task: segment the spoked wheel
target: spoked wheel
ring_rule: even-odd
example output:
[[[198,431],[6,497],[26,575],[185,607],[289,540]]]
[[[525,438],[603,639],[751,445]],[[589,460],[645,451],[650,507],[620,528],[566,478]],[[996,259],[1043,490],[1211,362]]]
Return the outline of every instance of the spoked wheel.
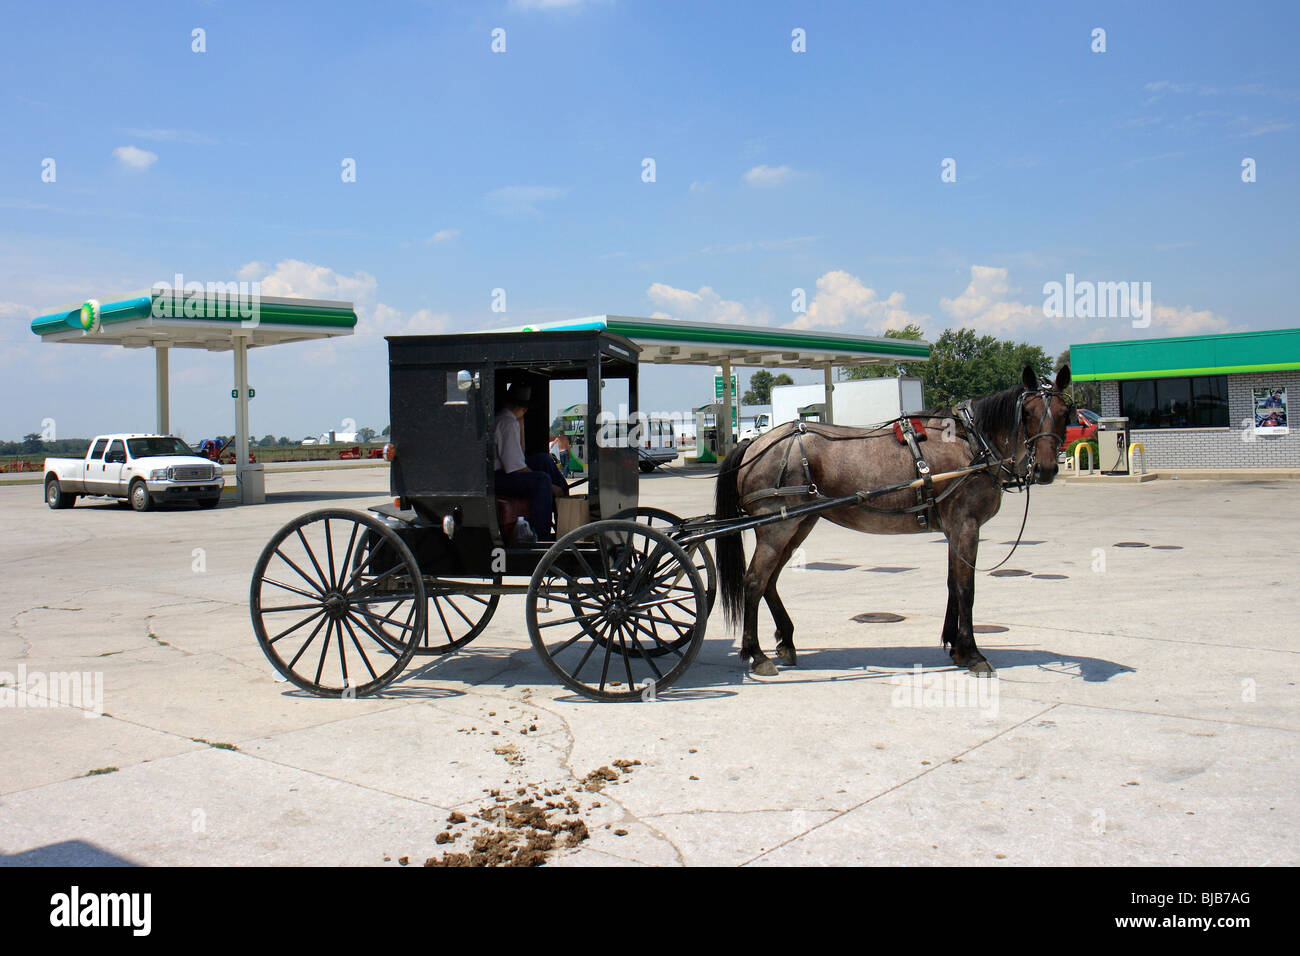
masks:
[[[711,613],[717,595],[717,573],[715,561],[707,543],[702,541],[685,548],[687,554],[705,582],[706,588],[708,613]],[[670,535],[684,524],[683,519],[664,509],[642,506],[625,510],[615,515],[614,519],[634,520],[665,532]],[[681,648],[691,640],[689,633],[666,646],[645,647],[643,652],[651,656],[659,656],[669,652],[671,644]]]
[[[544,554],[531,579],[525,606],[531,642],[551,671],[569,688],[589,698],[610,701],[648,699],[672,685],[685,672],[702,644],[709,604],[703,578],[689,555],[664,532],[636,521],[611,519],[588,524],[565,535]],[[539,604],[548,603],[562,616],[538,615]]]
[[[486,579],[459,579],[439,578],[426,583],[430,611],[423,641],[416,649],[416,655],[441,655],[463,647],[480,634],[490,621],[500,601],[500,594],[483,595],[465,589],[465,584],[486,583]],[[491,583],[500,584],[501,578],[499,574]]]
[[[426,594],[416,560],[400,537],[378,520],[362,513],[330,509],[305,514],[281,528],[266,545],[255,567],[250,592],[251,617],[259,643],[276,670],[299,687],[325,697],[362,697],[376,692],[400,675],[424,637],[426,621]],[[368,552],[360,561],[353,559],[359,546]]]
[[[502,583],[500,574],[492,578],[430,578],[425,580],[425,590],[428,602],[426,625],[421,640],[414,651],[415,655],[442,655],[465,646],[486,628],[499,604],[500,595],[475,593],[474,585]],[[387,539],[372,533],[363,536],[352,559],[354,567],[370,559],[374,574],[399,561],[397,553],[388,548]],[[397,645],[405,645],[406,630],[377,621],[373,625]],[[399,577],[381,584],[379,588],[398,589],[406,586]],[[377,548],[382,553],[372,558],[370,553]]]

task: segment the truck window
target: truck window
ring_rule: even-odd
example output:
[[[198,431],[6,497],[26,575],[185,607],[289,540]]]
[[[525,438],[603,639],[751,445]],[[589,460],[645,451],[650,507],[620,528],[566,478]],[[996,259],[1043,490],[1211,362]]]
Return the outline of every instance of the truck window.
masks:
[[[92,460],[102,460],[104,452],[108,444],[108,439],[102,438],[95,442],[91,453],[89,457]]]
[[[111,463],[126,463],[126,458],[125,449],[122,440],[113,440],[105,457],[105,461]]]

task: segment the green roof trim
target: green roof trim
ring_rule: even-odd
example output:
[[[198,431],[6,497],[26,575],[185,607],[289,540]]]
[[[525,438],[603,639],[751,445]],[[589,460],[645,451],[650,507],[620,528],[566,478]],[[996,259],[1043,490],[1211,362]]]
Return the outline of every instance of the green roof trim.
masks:
[[[622,335],[635,341],[686,344],[697,343],[705,347],[730,347],[736,350],[837,353],[846,356],[881,356],[923,361],[930,357],[931,347],[925,341],[805,331],[772,327],[693,323],[670,319],[654,319],[615,315],[602,315],[573,320],[525,327],[523,331],[603,330]]]
[[[1071,378],[1081,381],[1120,380],[1199,375],[1234,374],[1282,371],[1300,369],[1300,329],[1282,329],[1222,334],[1075,344],[1070,345]]]
[[[869,339],[846,336],[830,336],[787,330],[765,330],[759,327],[695,327],[683,322],[679,328],[666,328],[658,323],[650,324],[610,316],[606,328],[631,338],[657,339],[667,341],[695,341],[734,344],[738,346],[763,346],[775,348],[803,348],[832,350],[850,354],[891,354],[929,359],[930,349],[927,344],[903,339]]]

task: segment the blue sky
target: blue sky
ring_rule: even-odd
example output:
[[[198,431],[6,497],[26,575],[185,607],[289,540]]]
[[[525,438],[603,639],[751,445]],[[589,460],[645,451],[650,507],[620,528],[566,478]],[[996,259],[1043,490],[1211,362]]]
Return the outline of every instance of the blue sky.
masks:
[[[253,432],[305,436],[350,419],[379,428],[388,421],[383,333],[521,325],[605,312],[875,333],[915,320],[931,335],[959,324],[1060,350],[1072,341],[1295,326],[1300,78],[1293,49],[1300,13],[1297,4],[714,3],[557,1],[487,3],[54,3],[11,6],[0,50],[0,350],[0,437],[17,437],[53,417],[63,437],[153,425],[151,354],[42,344],[27,330],[32,316],[171,279],[260,279],[263,292],[356,300],[363,322],[354,339],[253,352]],[[173,356],[172,428],[190,438],[232,430],[229,355],[197,353]],[[1044,319],[1042,286],[1072,273],[1084,281],[1150,281],[1155,308],[1148,330],[1120,319]],[[703,402],[712,391],[708,370],[646,371],[642,406],[670,410]],[[792,289],[806,289],[809,312],[791,313]],[[356,159],[357,182],[341,182],[341,162]],[[490,311],[494,288],[506,289],[506,313]],[[1241,162],[1255,159],[1258,181],[1242,183]],[[955,159],[957,181],[941,182],[940,163]],[[1091,52],[1093,29],[1106,30],[1106,52]],[[40,179],[45,157],[57,161],[55,183]],[[505,29],[506,52],[491,52],[493,29]],[[206,53],[191,51],[193,29],[206,31]],[[806,31],[806,53],[791,51],[793,29]],[[641,181],[644,158],[655,159],[655,182]]]

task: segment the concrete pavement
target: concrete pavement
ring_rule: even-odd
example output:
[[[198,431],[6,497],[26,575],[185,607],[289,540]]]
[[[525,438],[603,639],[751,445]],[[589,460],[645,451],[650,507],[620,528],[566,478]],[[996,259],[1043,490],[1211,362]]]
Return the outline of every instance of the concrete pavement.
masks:
[[[951,666],[940,648],[946,555],[937,535],[864,536],[823,524],[807,542],[803,568],[787,570],[781,588],[795,624],[801,664],[767,680],[748,677],[737,664],[736,641],[713,616],[701,654],[685,679],[654,703],[611,705],[578,700],[557,686],[530,648],[519,597],[507,597],[487,631],[459,655],[417,662],[381,696],[352,702],[315,699],[276,679],[252,636],[247,604],[250,571],[267,538],[288,518],[327,504],[361,509],[387,499],[387,473],[374,467],[277,475],[265,506],[135,513],[106,502],[49,512],[36,487],[0,487],[2,595],[0,740],[0,863],[259,864],[395,865],[467,850],[497,814],[518,800],[567,806],[552,817],[583,821],[589,838],[548,852],[548,865],[729,864],[1295,864],[1297,749],[1300,732],[1296,635],[1300,510],[1294,482],[1251,480],[1058,485],[1036,490],[1024,544],[1005,568],[1029,574],[978,577],[975,613],[981,647],[999,670],[998,681],[976,681]],[[658,474],[642,479],[642,503],[692,515],[711,511],[712,480]],[[1019,528],[1021,499],[1012,495],[986,531],[979,564],[996,564]],[[863,612],[892,612],[901,622],[857,623]],[[759,630],[770,653],[772,625],[763,610]]]

